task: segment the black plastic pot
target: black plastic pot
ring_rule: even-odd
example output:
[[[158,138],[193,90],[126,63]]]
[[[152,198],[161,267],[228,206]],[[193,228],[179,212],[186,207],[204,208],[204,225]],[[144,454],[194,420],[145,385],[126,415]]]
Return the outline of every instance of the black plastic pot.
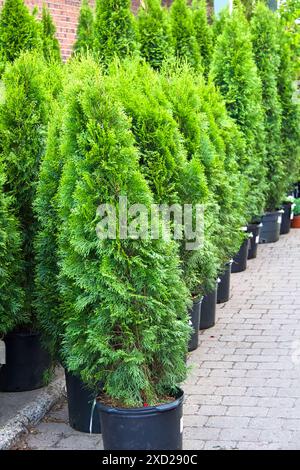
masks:
[[[175,400],[170,403],[164,404],[158,406],[133,409],[128,409],[114,408],[107,406],[100,402],[96,403],[99,412],[103,438],[104,450],[182,450],[183,412],[183,404],[184,394],[182,390],[179,390]]]
[[[249,247],[249,238],[245,239],[240,248],[239,252],[234,257],[231,269],[232,274],[233,273],[237,273],[245,271],[247,267],[247,263]]]
[[[216,315],[217,293],[217,286],[216,284],[216,288],[208,294],[204,295],[201,306],[200,326],[200,330],[203,330],[214,326],[215,325]]]
[[[248,224],[247,228],[247,232],[253,235],[251,237],[249,240],[248,260],[253,259],[257,257],[257,252],[260,236],[261,229],[262,227],[262,223],[260,222],[258,223],[254,223]]]
[[[49,354],[42,346],[39,333],[18,332],[9,334],[4,337],[4,341],[6,346],[6,364],[0,368],[0,392],[21,392],[33,390],[43,387],[45,384],[45,373],[51,368],[51,360]]]
[[[189,312],[190,319],[192,328],[194,330],[190,338],[189,344],[188,347],[188,351],[190,352],[196,349],[197,349],[199,343],[198,339],[200,322],[201,314],[201,308],[202,298],[199,299],[194,301],[192,307]]]
[[[280,236],[280,231],[283,211],[281,210],[267,213],[262,217],[262,223],[263,225],[261,229],[260,238],[260,243],[273,243],[278,241]]]
[[[99,416],[95,407],[93,406],[95,395],[87,389],[81,379],[65,370],[69,418],[69,424],[74,429],[81,432],[99,434],[101,431]]]
[[[224,272],[219,276],[219,280],[217,292],[217,302],[218,304],[227,302],[229,300],[230,294],[230,287],[231,267],[232,263],[230,262],[231,263],[226,263]]]
[[[282,219],[280,229],[280,235],[287,234],[290,232],[291,226],[292,213],[293,203],[289,202],[288,203],[284,203],[282,206],[283,211],[285,211],[282,214]]]
[[[300,196],[300,182],[294,183],[294,188],[291,195],[292,195],[296,198],[299,198]]]

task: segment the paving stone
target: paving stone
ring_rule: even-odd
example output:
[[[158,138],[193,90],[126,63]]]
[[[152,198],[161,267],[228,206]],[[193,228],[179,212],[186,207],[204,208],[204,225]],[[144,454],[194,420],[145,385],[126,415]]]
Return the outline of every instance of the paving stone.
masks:
[[[229,429],[224,429],[221,431],[220,438],[222,440],[242,441],[258,442],[260,440],[261,432],[260,430],[255,430],[247,428],[242,428],[234,429],[236,428],[231,428]]]
[[[263,408],[259,406],[232,406],[227,409],[226,414],[226,415],[231,416],[236,416],[255,417],[259,417],[259,416],[263,417],[267,416],[270,409],[268,408]]]

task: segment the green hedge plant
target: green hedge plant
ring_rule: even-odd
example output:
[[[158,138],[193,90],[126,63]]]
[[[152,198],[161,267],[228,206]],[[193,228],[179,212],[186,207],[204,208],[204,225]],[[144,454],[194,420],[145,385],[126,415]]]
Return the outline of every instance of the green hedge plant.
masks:
[[[0,19],[0,69],[3,70],[6,62],[12,62],[23,52],[29,50],[38,49],[40,50],[42,46],[39,30],[39,26],[37,20],[30,13],[23,0],[5,0],[4,4],[1,10]]]
[[[284,23],[279,22],[277,31],[279,43],[279,64],[277,85],[279,98],[282,110],[281,136],[282,159],[284,166],[284,179],[286,192],[291,189],[294,183],[298,181],[300,170],[300,106],[296,99],[293,78],[293,72],[292,55],[290,39],[284,28]]]
[[[202,59],[203,66],[205,75],[207,75],[209,70],[213,49],[213,34],[212,27],[208,24],[207,7],[207,0],[193,0],[192,5],[192,13],[195,35],[199,48]]]
[[[240,162],[240,171],[248,178],[250,190],[246,197],[247,216],[249,220],[262,214],[265,206],[266,181],[265,158],[265,144],[264,113],[262,105],[262,94],[261,83],[254,59],[249,26],[240,7],[236,7],[230,17],[227,13],[222,33],[218,36],[212,61],[210,77],[219,88],[225,100],[227,110],[229,114],[237,123],[243,134],[246,144],[246,156]]]
[[[99,382],[105,383],[104,390],[114,405],[133,407],[161,403],[166,393],[172,393],[186,375],[185,355],[190,329],[188,325],[187,308],[188,293],[181,279],[176,243],[161,240],[133,239],[121,239],[118,231],[115,239],[99,239],[96,232],[100,217],[96,215],[98,206],[105,203],[118,205],[119,196],[127,196],[129,205],[142,202],[148,209],[153,201],[151,193],[139,169],[137,149],[127,117],[99,74],[90,73],[90,64],[82,63],[86,77],[79,73],[80,80],[75,75],[66,90],[66,99],[62,125],[61,148],[64,165],[58,196],[61,230],[59,235],[60,277],[61,292],[64,304],[65,328],[63,344],[66,364],[69,370],[80,374],[86,384],[98,391]]]
[[[6,193],[12,198],[13,210],[19,224],[22,236],[22,257],[24,261],[24,271],[23,286],[25,290],[25,307],[26,315],[30,317],[35,321],[35,310],[33,306],[35,258],[33,243],[37,228],[36,219],[33,210],[33,201],[35,196],[40,160],[44,153],[50,98],[50,94],[48,90],[48,71],[43,59],[36,53],[25,52],[12,64],[7,65],[3,78],[5,88],[4,99],[0,107],[0,162],[5,165],[6,176],[5,189]]]
[[[4,169],[2,163],[0,163],[0,337],[12,331],[15,327],[27,323],[27,319],[23,307],[24,293],[22,287],[22,279],[21,236],[20,230],[15,216],[13,215],[11,198],[8,197],[4,191],[5,177]]]
[[[168,58],[173,55],[172,38],[171,27],[167,10],[161,6],[160,0],[146,0],[144,4],[142,2],[139,8],[137,17],[138,33],[138,37],[140,45],[140,50],[141,56],[154,68],[159,70],[163,62]]]
[[[116,55],[121,59],[134,53],[137,49],[137,37],[134,17],[130,9],[130,0],[96,0],[96,12],[94,30],[94,48],[95,54],[101,63],[108,65]]]
[[[264,117],[266,141],[266,153],[265,158],[266,176],[268,184],[266,202],[266,210],[271,211],[277,209],[280,205],[285,194],[285,177],[282,159],[281,136],[281,106],[278,94],[277,83],[279,67],[279,50],[277,24],[277,18],[273,12],[264,3],[260,2],[255,7],[251,21],[251,26],[253,49],[258,71],[262,84],[262,100],[264,111]]]
[[[229,118],[222,99],[212,84],[205,85],[203,78],[193,74],[189,67],[185,66],[170,73],[170,70],[166,72],[165,90],[173,106],[173,113],[183,135],[189,158],[196,158],[204,168],[209,190],[209,195],[206,210],[206,242],[213,245],[216,251],[215,264],[215,270],[221,271],[224,265],[238,250],[242,241],[241,226],[245,223],[244,212],[244,198],[246,187],[244,179],[240,173],[237,159],[242,157],[245,151],[242,137],[233,120]],[[206,291],[210,291],[215,280],[215,276],[207,276],[203,283]],[[214,259],[211,253],[210,260]]]
[[[42,46],[44,57],[46,61],[61,61],[60,45],[58,40],[56,37],[56,28],[50,13],[48,9],[44,3],[43,5],[42,11],[41,26],[41,30]]]
[[[57,211],[57,192],[62,170],[62,161],[60,149],[60,145],[61,113],[60,109],[62,102],[55,104],[47,135],[47,142],[46,151],[41,163],[34,206],[35,213],[37,220],[37,230],[34,242],[35,256],[36,260],[35,277],[35,306],[38,323],[48,350],[54,358],[58,358],[60,354],[60,340],[63,329],[63,320],[58,281],[59,270],[58,261],[58,241],[59,221]]]
[[[175,56],[182,61],[185,61],[189,64],[196,70],[200,70],[202,66],[199,45],[197,42],[193,21],[192,12],[186,1],[187,0],[174,0],[171,6],[170,11],[173,41]]]
[[[156,203],[169,205],[176,204],[195,204],[203,204],[207,202],[208,190],[204,169],[199,159],[193,157],[188,160],[183,138],[179,130],[178,125],[172,114],[172,107],[167,97],[159,74],[153,70],[146,64],[138,61],[128,62],[121,66],[115,65],[109,79],[112,90],[117,91],[117,95],[121,100],[126,111],[132,120],[132,129],[141,154],[140,165],[143,173],[153,193]],[[205,248],[206,258],[203,250],[186,250],[186,240],[184,236],[180,246],[180,254],[183,262],[184,278],[193,295],[197,296],[203,288],[209,264],[213,272],[215,265],[213,255],[213,249],[208,250],[208,243]],[[194,269],[197,263],[199,268]],[[214,271],[214,283],[216,277]]]
[[[89,50],[92,51],[94,44],[94,13],[92,9],[89,4],[89,0],[82,0],[80,11],[76,35],[76,40],[73,46],[74,53],[85,52]]]

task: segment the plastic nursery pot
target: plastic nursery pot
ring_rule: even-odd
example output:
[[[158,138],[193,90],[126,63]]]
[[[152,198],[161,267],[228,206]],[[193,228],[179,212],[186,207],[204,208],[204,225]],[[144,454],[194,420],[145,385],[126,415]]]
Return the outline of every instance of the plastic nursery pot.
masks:
[[[289,202],[282,204],[282,208],[284,212],[282,214],[282,218],[280,230],[280,235],[287,234],[290,232],[291,224],[291,222],[293,218],[293,203]]]
[[[280,231],[282,219],[283,210],[277,210],[279,211],[270,212],[266,213],[262,218],[262,223],[263,225],[261,229],[260,238],[259,243],[273,243],[278,241],[280,236]]]
[[[199,343],[198,338],[201,314],[201,309],[202,297],[199,299],[194,300],[193,305],[189,312],[190,320],[191,325],[193,329],[188,346],[188,351],[190,352],[196,349],[197,349]]]
[[[240,248],[238,252],[234,257],[231,269],[232,274],[233,273],[237,273],[245,271],[247,267],[247,263],[249,247],[249,238],[245,239]]]
[[[50,369],[51,363],[50,356],[42,346],[39,333],[19,332],[7,334],[4,338],[6,349],[6,364],[0,368],[0,391],[5,392],[21,392],[33,390],[43,387],[45,384],[46,373]]]
[[[300,182],[297,182],[293,184],[294,188],[292,194],[295,198],[299,198],[300,196]]]
[[[216,286],[214,290],[205,295],[204,295],[201,306],[200,327],[199,329],[202,330],[212,327],[215,325],[216,315],[217,293],[217,283]]]
[[[292,228],[296,228],[299,229],[300,227],[300,215],[295,215],[293,219],[291,225]]]
[[[172,402],[160,405],[133,409],[119,408],[115,408],[106,405],[101,402],[97,402],[97,406],[100,418],[104,448],[104,450],[182,450],[183,414],[183,403],[184,395],[183,391],[179,389],[177,395]]]
[[[68,405],[69,421],[70,426],[74,429],[81,432],[98,434],[101,433],[100,419],[95,406],[94,403],[96,396],[87,389],[81,379],[78,377],[65,370],[66,384]]]
[[[247,228],[247,232],[251,234],[253,234],[252,235],[249,240],[248,260],[253,259],[257,257],[257,252],[260,236],[261,229],[262,227],[262,223],[260,222],[256,222],[258,223],[252,223],[248,224]]]
[[[230,284],[231,270],[232,262],[228,262],[230,263],[226,263],[224,272],[219,276],[220,282],[218,283],[217,294],[217,302],[218,304],[227,302],[229,300],[230,294]]]

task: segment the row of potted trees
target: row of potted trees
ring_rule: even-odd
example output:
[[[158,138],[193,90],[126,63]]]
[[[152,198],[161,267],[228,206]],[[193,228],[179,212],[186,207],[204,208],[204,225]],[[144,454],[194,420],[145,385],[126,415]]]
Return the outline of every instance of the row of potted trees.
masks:
[[[247,257],[255,258],[258,241],[269,242],[279,238],[280,222],[290,217],[291,201],[281,210],[281,204],[299,172],[299,152],[298,106],[292,99],[293,95],[289,40],[282,22],[265,5],[258,3],[248,23],[240,5],[236,4],[232,15],[227,12],[210,27],[203,4],[193,3],[193,12],[183,0],[175,0],[171,10],[172,40],[172,51],[155,63],[165,38],[154,19],[161,19],[167,29],[169,16],[159,3],[151,1],[137,19],[144,25],[140,32],[152,31],[151,40],[140,39],[144,58],[132,53],[132,18],[127,2],[121,1],[113,23],[109,2],[97,1],[98,13],[93,55],[84,53],[89,34],[84,35],[83,24],[91,27],[90,21],[80,22],[81,45],[76,56],[64,66],[57,60],[46,60],[38,50],[24,52],[11,63],[7,63],[2,78],[4,92],[0,104],[0,242],[1,246],[0,293],[0,333],[6,345],[6,364],[0,368],[0,390],[9,392],[38,388],[49,380],[54,363],[65,367],[71,426],[86,432],[103,432],[105,449],[180,449],[182,445],[182,415],[183,393],[179,386],[187,375],[186,353],[198,346],[198,330],[212,327],[215,322],[216,303],[229,299],[230,273],[245,269]],[[181,232],[179,239],[143,236],[154,204],[171,208],[192,205],[192,219],[196,218],[196,205],[205,207],[202,243],[189,250],[186,245],[191,241],[174,215],[169,226],[161,217],[157,223],[157,231]],[[133,237],[123,236],[123,225],[117,225],[114,236],[101,237],[104,204],[106,217],[121,212],[120,197],[127,199],[126,215],[135,228]],[[130,208],[142,204],[145,211],[133,215]]]

